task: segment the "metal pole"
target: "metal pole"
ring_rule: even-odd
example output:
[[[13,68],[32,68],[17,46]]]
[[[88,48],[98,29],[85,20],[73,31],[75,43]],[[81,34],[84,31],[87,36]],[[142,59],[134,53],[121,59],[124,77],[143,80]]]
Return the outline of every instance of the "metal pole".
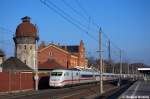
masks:
[[[104,93],[103,92],[103,71],[102,58],[102,34],[101,29],[100,27],[99,34],[99,49],[100,53],[99,51],[100,63],[100,67],[99,65],[100,69],[99,67],[100,71],[100,94]]]
[[[116,65],[112,64],[112,73],[115,74],[115,66]]]
[[[132,65],[132,78],[134,82],[134,70],[133,66],[135,65]]]
[[[113,74],[113,70],[111,58],[111,49],[110,42],[110,38],[108,41],[108,57],[109,61],[109,65],[108,69],[109,67],[108,72],[112,72]]]
[[[35,67],[35,90],[38,91],[38,78],[39,80],[38,71],[38,61],[37,54],[38,54],[36,50],[37,50],[35,45],[35,61],[34,59]]]
[[[121,85],[121,81],[122,73],[122,54],[120,49],[120,74],[118,84],[119,87]]]
[[[129,63],[127,63],[128,65],[128,73],[127,74],[129,78]]]

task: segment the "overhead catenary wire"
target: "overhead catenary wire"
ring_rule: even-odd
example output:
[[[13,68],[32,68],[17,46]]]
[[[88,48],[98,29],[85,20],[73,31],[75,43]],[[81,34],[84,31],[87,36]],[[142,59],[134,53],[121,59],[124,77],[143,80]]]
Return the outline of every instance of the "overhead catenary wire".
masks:
[[[1,25],[0,26],[0,37],[1,35],[0,44],[0,49],[4,49],[2,50],[6,49],[10,48],[11,45],[12,47],[12,39],[9,38],[9,40],[7,36],[7,40],[6,38],[6,34],[8,36],[8,34],[13,33],[12,30],[9,29]],[[11,53],[13,52],[11,51],[10,51]],[[8,48],[6,48],[6,47],[7,47]],[[7,53],[8,53],[8,52],[7,51]]]
[[[98,28],[99,28],[99,26],[91,17],[87,12],[85,9],[78,0],[75,0],[77,5],[79,6],[79,8],[83,11],[86,16],[90,17],[93,24],[94,25]],[[116,44],[111,41],[109,36],[103,31],[103,33],[104,37],[108,39],[109,41],[110,39],[111,44],[117,48],[119,51],[120,49]],[[98,31],[97,29],[96,31]]]
[[[88,22],[87,28],[87,32],[91,30],[90,29],[91,17],[88,17],[88,18],[81,13],[73,7],[67,2],[64,0],[62,0],[63,4],[73,11],[73,12],[82,18],[86,21],[87,24]]]
[[[95,37],[88,33],[86,29],[82,27],[86,27],[79,22],[70,16],[65,12],[61,9],[55,5],[55,4],[48,0],[40,0],[41,2],[42,3],[48,7],[48,8],[52,10],[57,14],[61,16],[63,18],[70,23],[83,32],[84,32],[90,37],[94,40],[97,41]]]
[[[74,20],[74,24],[75,23],[79,25],[81,26],[79,27],[88,28],[87,26],[83,24],[79,21],[71,16],[63,10],[60,8],[55,4],[49,0],[44,0],[46,1],[52,6],[56,9],[58,9],[56,10],[65,16],[69,17],[71,19],[69,20]],[[84,28],[84,30],[85,30],[85,29]]]
[[[75,19],[68,15],[68,14],[54,4],[55,4],[48,0],[45,0],[43,1],[43,0],[40,0],[42,3],[45,4],[48,8],[51,8],[51,10],[53,10],[53,11],[62,17],[70,23],[77,27],[77,28],[80,29],[82,32],[85,32],[85,33],[98,43],[98,41],[97,38],[96,38],[87,32],[85,29],[83,29],[84,28],[78,25],[81,25],[80,22],[77,21],[77,23],[75,23],[76,21]],[[52,6],[49,5],[50,3]],[[105,45],[104,42],[103,45]],[[86,14],[89,16],[87,13]],[[82,6],[80,5],[80,7]],[[76,24],[79,23],[79,24]],[[52,7],[52,6],[54,6]],[[83,9],[83,7],[82,8]],[[71,18],[69,19],[69,18]],[[70,7],[71,7],[71,6]],[[74,9],[75,10],[75,9]],[[79,14],[79,13],[78,13]],[[83,26],[83,25],[82,25]],[[97,25],[98,26],[98,25]],[[84,26],[85,27],[85,26]],[[105,47],[106,47],[106,46]]]
[[[81,10],[83,11],[86,16],[90,16],[89,15],[82,5],[80,4],[78,0],[75,0],[77,5],[78,5]]]
[[[79,6],[79,8],[83,11],[86,16],[91,17],[87,12],[85,9],[78,0],[75,0],[77,5]],[[119,51],[120,50],[122,49],[118,47],[115,43],[111,41],[109,36],[104,32],[103,33],[104,37],[108,39],[109,40],[110,40],[112,46],[116,47]],[[95,25],[98,29],[99,27],[99,25],[92,19],[91,18],[93,25]]]
[[[65,17],[65,19],[67,19],[67,22],[69,20],[69,22],[70,22],[78,28],[80,28],[80,30],[82,30],[82,32],[84,32],[94,40],[98,43],[98,39],[94,37],[93,35],[89,34],[89,32],[87,32],[85,29],[82,28],[81,26],[78,26],[81,25],[80,22],[78,22],[79,23],[79,25],[78,24],[75,24],[75,22],[76,20],[70,16],[69,16],[70,15],[65,12],[63,10],[54,4],[54,3],[52,3],[50,0],[45,0],[45,3],[46,3],[46,1],[53,5],[54,7],[58,8],[56,10],[55,12],[58,14],[57,12],[61,11],[62,13],[59,14],[60,15],[63,16],[63,19]],[[66,5],[69,6],[70,8],[74,8],[70,6],[68,3],[65,2],[64,0],[63,0]],[[77,12],[75,9],[72,10]],[[64,13],[67,17],[64,16]],[[105,45],[103,41],[103,45]],[[78,13],[79,15],[82,15]],[[82,6],[80,5],[80,7]],[[58,11],[58,10],[60,10]],[[91,17],[89,16],[89,17]],[[71,18],[69,19],[69,18]],[[88,27],[86,26],[86,27]],[[97,31],[95,30],[97,32]],[[42,1],[42,0],[41,0]],[[48,5],[49,6],[49,5]],[[53,10],[53,9],[52,10]],[[88,15],[88,14],[87,14]],[[83,26],[83,25],[82,26]],[[85,26],[84,26],[85,27]],[[106,46],[105,47],[106,47]]]
[[[71,11],[73,11],[80,16],[85,18],[86,20],[88,16],[89,18],[90,19],[85,21],[88,21],[88,28],[90,31],[90,25],[91,21],[92,21],[92,23],[97,27],[95,28],[99,28],[99,26],[92,20],[91,19],[91,17],[84,8],[85,7],[81,7],[83,6],[79,3],[80,2],[76,0],[77,5],[81,8],[81,11],[82,9],[84,13],[87,17],[84,16],[80,13],[74,8],[64,0],[62,0],[65,5],[69,8],[73,10]],[[103,45],[106,47],[107,47],[104,43],[103,41]],[[95,30],[94,30],[94,32],[99,32]],[[97,39],[96,41],[98,41]],[[87,32],[86,31],[86,33],[87,33]]]
[[[50,3],[48,4],[50,4],[54,7],[62,13],[60,14],[64,14],[63,15],[68,17],[65,18],[69,19],[69,17],[72,22],[73,23],[77,26],[75,27],[79,27],[81,31],[82,30],[84,32],[93,39],[93,40],[98,41],[95,37],[88,32],[89,27],[83,24],[69,15],[69,14],[64,11],[52,2],[49,0],[44,0]],[[84,29],[83,30],[83,28],[84,28]],[[86,29],[85,30],[85,28],[86,28]]]
[[[42,3],[49,8],[49,9],[53,11],[60,16],[73,25],[81,31],[85,33],[91,38],[98,43],[98,38],[94,37],[93,35],[88,32],[89,31],[91,26],[90,25],[91,22],[96,28],[100,28],[99,27],[99,26],[87,12],[82,5],[78,2],[80,1],[76,0],[77,3],[80,9],[82,9],[82,12],[83,10],[85,16],[84,16],[78,11],[69,4],[64,0],[61,1],[75,13],[81,17],[84,17],[86,21],[91,21],[86,23],[88,23],[88,25],[85,25],[76,19],[74,18],[70,15],[55,4],[51,1],[49,0],[40,0],[41,2]],[[110,40],[111,46],[112,47],[113,45],[114,49],[115,47],[117,51],[115,51],[114,55],[115,53],[118,57],[117,53],[118,54],[121,49],[113,42],[112,42],[106,33],[102,31],[103,32],[103,36],[108,40]],[[93,30],[94,32],[98,32],[98,30],[96,29],[97,30]],[[103,42],[103,47],[104,45],[107,49],[107,47]],[[89,20],[87,19],[90,18]],[[114,52],[113,50],[112,52]]]
[[[86,10],[78,0],[74,0],[76,1],[76,3],[80,9],[84,12],[85,16],[86,16],[91,19],[92,24],[95,25],[98,30],[99,30],[99,26],[100,27],[94,20],[87,12]],[[98,32],[98,31],[97,30],[97,32]]]
[[[75,0],[77,5],[78,5],[78,6],[84,13],[84,14],[87,18],[85,19],[89,18],[89,22],[90,20],[91,22],[95,27],[96,25],[97,30],[95,31],[96,30],[92,30],[95,32],[99,32],[99,27],[100,27],[93,19],[87,12],[86,10],[78,0]]]
[[[7,28],[0,26],[0,30],[8,32],[13,33],[13,31]]]
[[[62,17],[70,23],[77,27],[77,28],[83,32],[84,32],[90,37],[98,43],[97,37],[96,39],[93,35],[89,34],[90,33],[86,31],[88,30],[83,29],[89,27],[82,24],[78,21],[73,18],[68,14],[56,5],[49,0],[40,0],[41,2],[56,13]]]
[[[63,3],[69,8],[73,11],[78,15],[83,18],[87,21],[88,21],[87,17],[82,14],[73,7],[67,2],[65,1],[67,0],[62,0]]]

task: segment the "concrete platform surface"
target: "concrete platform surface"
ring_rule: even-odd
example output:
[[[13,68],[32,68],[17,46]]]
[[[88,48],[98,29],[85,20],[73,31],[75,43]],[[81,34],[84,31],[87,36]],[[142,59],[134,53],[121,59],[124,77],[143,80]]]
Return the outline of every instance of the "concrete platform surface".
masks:
[[[141,81],[137,81],[123,93],[119,98],[120,99],[150,99],[150,81],[149,81],[139,80]]]

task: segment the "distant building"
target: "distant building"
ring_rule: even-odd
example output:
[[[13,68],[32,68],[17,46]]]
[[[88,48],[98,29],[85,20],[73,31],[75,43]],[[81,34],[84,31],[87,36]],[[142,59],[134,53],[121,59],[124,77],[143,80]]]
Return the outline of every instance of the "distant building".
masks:
[[[85,56],[85,50],[83,41],[81,39],[80,44],[81,45],[66,45],[68,46],[64,45],[64,46],[54,44],[50,44],[46,46],[43,41],[42,43],[41,43],[39,47],[38,54],[38,64],[39,68],[41,68],[45,66],[44,63],[47,63],[48,66],[48,63],[49,63],[49,69],[52,65],[54,61],[56,65],[56,63],[59,64],[60,68],[73,68],[77,66],[79,66],[81,68],[86,68],[87,66],[87,60]],[[52,62],[48,62],[49,60],[50,61]],[[55,67],[54,65],[53,67]],[[57,67],[58,69],[58,66]]]
[[[140,68],[136,69],[141,73],[136,76],[138,76],[141,78],[139,79],[150,80],[150,68],[148,67],[142,67],[144,68]]]
[[[22,61],[23,63],[27,64],[30,68],[35,69],[36,67],[36,53],[37,55],[36,48],[36,42],[38,39],[37,29],[36,26],[31,23],[30,22],[30,17],[26,16],[22,18],[22,23],[17,26],[16,32],[14,38],[13,37],[15,44],[15,57],[16,57]]]

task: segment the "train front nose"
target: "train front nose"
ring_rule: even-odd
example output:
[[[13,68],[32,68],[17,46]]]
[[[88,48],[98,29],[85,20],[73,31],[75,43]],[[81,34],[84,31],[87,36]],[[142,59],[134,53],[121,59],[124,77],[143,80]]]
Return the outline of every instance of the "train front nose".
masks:
[[[63,72],[61,71],[54,71],[52,72],[51,73],[51,77],[50,78],[49,85],[53,87],[57,87],[61,86],[62,82]]]
[[[62,83],[61,78],[51,78],[49,82],[49,85],[52,87],[61,87],[62,85]]]

